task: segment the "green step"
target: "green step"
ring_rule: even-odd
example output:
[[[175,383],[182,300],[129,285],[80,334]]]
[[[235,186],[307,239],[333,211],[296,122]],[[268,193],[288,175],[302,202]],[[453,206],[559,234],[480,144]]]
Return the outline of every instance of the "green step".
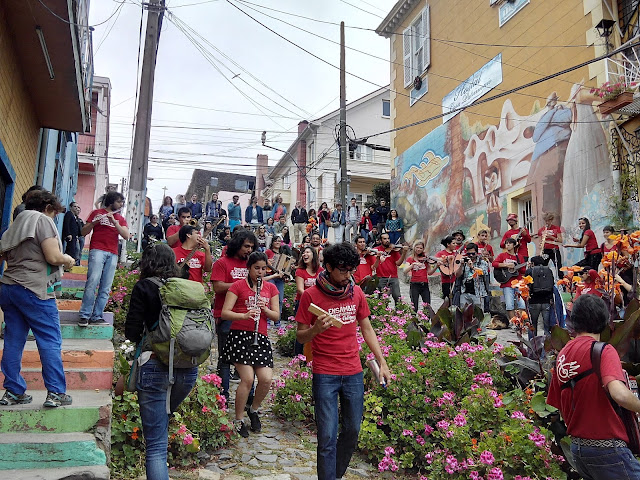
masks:
[[[104,339],[109,340],[113,338],[113,325],[100,325],[94,326],[90,325],[86,327],[78,327],[77,324],[61,324],[62,339]]]
[[[97,445],[93,434],[85,433],[7,433],[0,436],[0,470],[23,469],[55,467],[71,467],[95,465],[106,465],[106,455]]]

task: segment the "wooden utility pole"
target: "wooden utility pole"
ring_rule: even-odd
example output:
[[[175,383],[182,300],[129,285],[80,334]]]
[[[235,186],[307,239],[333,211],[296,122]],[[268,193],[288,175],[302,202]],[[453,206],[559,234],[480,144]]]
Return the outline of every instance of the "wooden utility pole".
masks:
[[[155,69],[161,24],[165,7],[165,0],[149,0],[145,5],[148,11],[144,50],[137,108],[132,159],[129,183],[129,191],[127,207],[127,221],[137,243],[139,252],[141,246],[148,166],[148,161]]]
[[[339,138],[340,146],[339,150],[340,166],[340,202],[343,206],[345,213],[348,203],[347,198],[347,185],[348,177],[347,162],[348,158],[347,149],[346,122],[346,93],[345,70],[345,37],[344,22],[341,22],[340,27],[340,123]]]

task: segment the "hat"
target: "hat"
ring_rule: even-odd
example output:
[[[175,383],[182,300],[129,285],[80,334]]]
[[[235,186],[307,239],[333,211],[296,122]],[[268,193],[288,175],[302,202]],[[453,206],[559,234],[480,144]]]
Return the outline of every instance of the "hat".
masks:
[[[588,272],[589,277],[591,282],[595,282],[599,277],[599,275],[597,271],[593,269],[590,269]]]
[[[453,232],[452,232],[451,236],[460,235],[462,236],[463,240],[466,238],[462,230],[457,230]]]
[[[518,220],[518,215],[514,213],[507,214],[506,221],[513,220]]]

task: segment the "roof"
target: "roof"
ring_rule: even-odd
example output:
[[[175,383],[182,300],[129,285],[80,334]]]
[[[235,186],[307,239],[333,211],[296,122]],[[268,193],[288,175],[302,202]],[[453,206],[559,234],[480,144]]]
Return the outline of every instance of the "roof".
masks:
[[[195,193],[202,199],[206,192],[206,188],[210,183],[211,176],[218,178],[218,186],[209,188],[210,193],[221,191],[225,191],[242,193],[246,193],[246,190],[237,190],[235,184],[236,180],[241,180],[249,182],[253,182],[255,189],[255,176],[219,171],[213,171],[201,169],[194,169],[191,181],[187,190],[186,197],[188,198]]]
[[[387,86],[382,87],[351,102],[347,103],[346,107],[347,111],[360,105],[386,92],[389,92],[390,85],[385,85]],[[320,124],[340,113],[340,109],[337,109],[317,119],[312,121],[311,123],[316,125]]]
[[[402,25],[402,24],[409,14],[421,0],[398,0],[389,13],[376,29],[376,33],[389,39],[394,34],[398,27]]]

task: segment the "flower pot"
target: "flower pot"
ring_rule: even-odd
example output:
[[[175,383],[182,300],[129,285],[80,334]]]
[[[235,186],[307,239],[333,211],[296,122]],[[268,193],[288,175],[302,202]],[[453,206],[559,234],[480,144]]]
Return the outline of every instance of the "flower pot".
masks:
[[[623,92],[615,98],[606,101],[600,104],[599,108],[602,115],[606,115],[616,111],[625,106],[633,102],[633,92]]]

